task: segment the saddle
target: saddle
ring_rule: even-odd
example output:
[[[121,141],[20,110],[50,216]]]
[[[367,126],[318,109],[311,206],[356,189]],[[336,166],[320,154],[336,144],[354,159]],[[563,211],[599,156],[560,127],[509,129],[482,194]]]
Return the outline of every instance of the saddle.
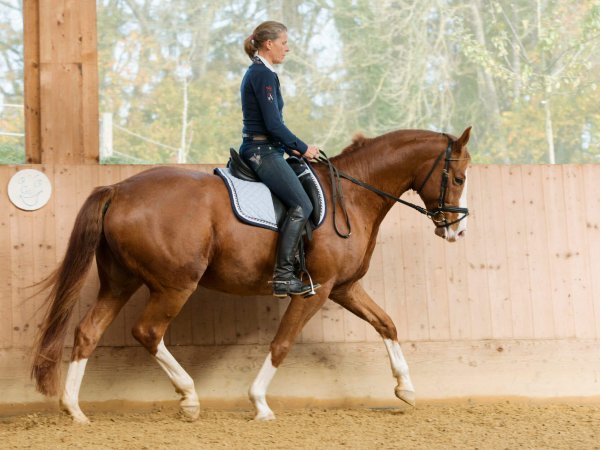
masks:
[[[230,158],[225,169],[219,167],[213,171],[224,180],[229,192],[233,209],[238,219],[245,223],[271,229],[277,231],[283,220],[287,211],[285,206],[258,178],[251,167],[247,164],[233,147],[230,151]],[[307,225],[307,233],[310,239],[311,231],[321,225],[325,217],[325,203],[323,191],[319,180],[313,170],[303,159],[292,156],[286,160],[299,179],[313,205],[313,209]]]

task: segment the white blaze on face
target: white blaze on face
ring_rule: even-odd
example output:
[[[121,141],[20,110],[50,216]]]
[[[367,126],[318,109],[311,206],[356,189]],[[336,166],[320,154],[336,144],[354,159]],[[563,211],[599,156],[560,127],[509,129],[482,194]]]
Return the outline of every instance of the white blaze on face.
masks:
[[[443,237],[449,241],[453,242],[462,237],[464,237],[467,227],[467,219],[466,217],[455,224],[456,228],[457,229],[453,229],[453,226],[447,227],[444,228],[445,234]],[[459,202],[459,207],[463,208],[467,208],[467,185],[468,183],[466,170],[465,173],[465,180],[464,185],[461,196]],[[463,216],[460,214],[459,218]]]
[[[467,208],[467,200],[468,182],[467,171],[465,171],[465,180],[463,189],[459,203],[459,207],[463,208]],[[467,229],[467,223],[468,217],[466,217],[458,223],[458,227],[456,231],[458,237],[462,237]]]

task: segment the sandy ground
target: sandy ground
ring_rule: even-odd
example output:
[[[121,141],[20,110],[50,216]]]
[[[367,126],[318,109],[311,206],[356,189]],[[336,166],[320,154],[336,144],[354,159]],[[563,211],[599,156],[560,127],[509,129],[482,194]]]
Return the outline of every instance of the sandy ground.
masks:
[[[600,449],[600,406],[581,404],[535,404],[510,400],[490,403],[431,403],[419,405],[414,409],[323,409],[319,408],[276,411],[277,420],[269,422],[254,422],[251,410],[224,411],[207,409],[203,411],[199,420],[192,423],[182,421],[173,407],[157,407],[151,411],[93,412],[87,414],[92,421],[90,425],[75,425],[66,415],[56,412],[41,412],[0,417],[0,449],[74,449],[231,449],[275,448],[280,449],[337,449],[341,448],[384,449],[408,448],[413,449]]]

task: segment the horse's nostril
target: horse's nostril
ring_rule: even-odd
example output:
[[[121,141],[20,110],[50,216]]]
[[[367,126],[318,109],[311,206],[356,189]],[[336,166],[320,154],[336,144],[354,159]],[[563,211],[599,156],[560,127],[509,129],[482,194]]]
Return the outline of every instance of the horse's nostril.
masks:
[[[463,237],[465,236],[466,232],[466,230],[462,230],[458,233],[458,237],[462,238]]]

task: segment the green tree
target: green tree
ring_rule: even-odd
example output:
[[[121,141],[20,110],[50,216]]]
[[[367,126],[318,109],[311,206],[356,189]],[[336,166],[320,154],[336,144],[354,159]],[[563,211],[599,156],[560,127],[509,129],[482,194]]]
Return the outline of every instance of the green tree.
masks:
[[[533,2],[514,2],[509,5],[499,1],[487,1],[485,7],[477,0],[473,0],[471,12],[475,19],[465,16],[460,17],[462,33],[456,37],[465,57],[473,63],[473,70],[477,70],[479,79],[485,77],[487,86],[491,86],[497,94],[495,102],[490,100],[489,90],[484,90],[481,98],[485,103],[479,112],[494,126],[485,127],[481,143],[491,151],[481,159],[492,163],[496,160],[518,162],[566,162],[582,160],[582,131],[587,127],[598,128],[595,110],[585,99],[594,95],[599,80],[598,71],[597,41],[600,37],[600,7],[596,0],[565,3],[537,0]],[[476,28],[485,23],[484,40]],[[508,142],[508,146],[498,148],[498,142]],[[501,127],[490,116],[499,118]],[[589,152],[596,153],[600,150],[596,146]]]
[[[24,131],[24,111],[23,106],[24,102],[23,85],[23,34],[21,17],[22,4],[21,0],[5,0],[0,3],[0,163],[10,164],[23,163],[25,159],[24,139],[22,135]]]
[[[305,140],[319,144],[332,155],[341,150],[357,130],[374,136],[397,128],[424,128],[458,133],[471,124],[475,132],[470,147],[476,162],[499,163],[531,163],[555,160],[559,162],[592,162],[600,152],[598,113],[596,103],[600,59],[596,46],[600,29],[598,0],[581,0],[568,4],[547,0],[505,2],[497,0],[425,0],[419,3],[402,0],[371,2],[364,0],[274,0],[264,3],[253,0],[202,3],[189,0],[98,0],[102,112],[113,111],[116,126],[114,144],[120,154],[138,161],[165,162],[224,162],[230,146],[239,145],[241,126],[239,83],[249,62],[241,49],[242,41],[259,22],[270,18],[288,23],[292,51],[279,70],[286,100],[285,115],[288,126]]]

